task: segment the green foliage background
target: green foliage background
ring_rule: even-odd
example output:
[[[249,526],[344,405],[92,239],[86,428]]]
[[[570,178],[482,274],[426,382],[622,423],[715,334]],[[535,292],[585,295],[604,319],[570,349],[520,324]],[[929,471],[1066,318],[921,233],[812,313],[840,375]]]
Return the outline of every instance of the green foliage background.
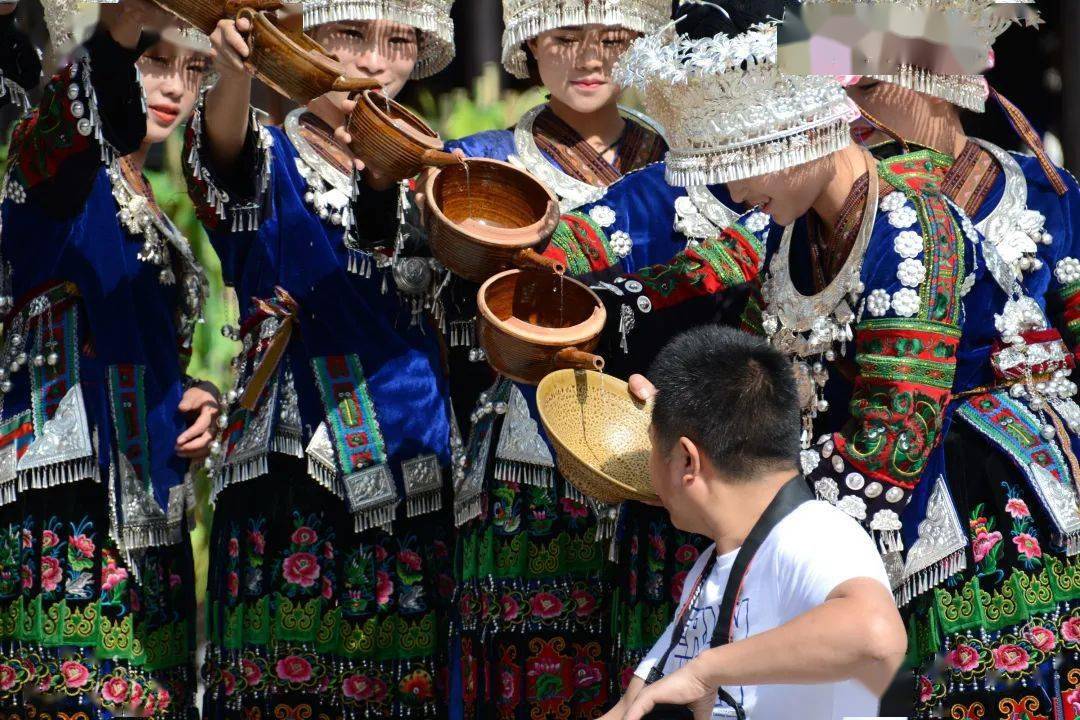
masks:
[[[223,285],[218,261],[187,197],[181,163],[182,137],[177,133],[167,141],[163,169],[148,173],[158,203],[190,240],[196,255],[206,271],[210,282],[210,295],[204,312],[205,322],[197,328],[189,374],[212,381],[220,388],[231,387],[229,364],[239,344],[223,337],[219,331],[223,324],[236,322],[238,306],[234,293]],[[474,81],[472,89],[457,88],[438,97],[422,88],[417,96],[418,110],[445,139],[460,137],[484,130],[510,127],[525,110],[545,99],[538,89],[522,92],[501,90],[498,67],[491,65]],[[191,536],[195,552],[198,598],[203,598],[207,573],[209,533],[212,511],[208,503],[208,483],[204,473],[199,473],[197,521]]]

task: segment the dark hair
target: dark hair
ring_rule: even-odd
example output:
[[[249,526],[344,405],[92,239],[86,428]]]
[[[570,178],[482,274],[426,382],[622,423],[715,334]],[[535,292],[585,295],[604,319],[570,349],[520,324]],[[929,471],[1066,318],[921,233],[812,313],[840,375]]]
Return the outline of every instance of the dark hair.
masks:
[[[800,448],[801,422],[797,391],[791,362],[761,339],[740,331],[716,325],[697,327],[674,338],[657,355],[648,374],[657,391],[652,418],[655,437],[667,451],[683,436],[692,440],[728,480],[751,480],[761,473],[795,466]]]

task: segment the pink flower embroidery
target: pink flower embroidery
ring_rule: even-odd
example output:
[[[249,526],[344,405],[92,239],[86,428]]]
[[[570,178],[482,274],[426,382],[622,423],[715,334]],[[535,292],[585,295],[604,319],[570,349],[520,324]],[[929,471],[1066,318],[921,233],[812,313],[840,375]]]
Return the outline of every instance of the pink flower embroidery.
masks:
[[[369,699],[373,690],[370,680],[367,676],[359,675],[350,675],[343,680],[342,685],[342,691],[345,697],[352,700],[360,701]]]
[[[102,567],[102,589],[107,591],[112,589],[128,578],[128,572],[125,568],[117,566],[115,562],[111,559]]]
[[[575,614],[580,618],[585,618],[592,614],[596,608],[597,604],[595,595],[587,591],[578,589],[572,592],[571,596],[575,603]]]
[[[585,688],[600,684],[603,678],[600,669],[594,665],[580,663],[575,666],[575,684],[577,688]]]
[[[32,547],[33,543],[32,533],[27,529],[23,529],[21,532],[21,543],[22,547],[28,549]]]
[[[693,546],[688,544],[684,544],[677,549],[675,553],[675,558],[677,562],[683,565],[688,565],[694,563],[697,559],[699,555],[699,551]]]
[[[229,572],[227,578],[227,584],[229,596],[234,598],[238,596],[239,590],[239,580],[237,572]]]
[[[120,677],[113,677],[108,680],[102,685],[101,692],[102,698],[107,702],[118,705],[127,702],[129,691],[129,685],[128,681]]]
[[[163,712],[168,709],[168,708],[171,703],[171,696],[167,689],[162,688],[158,694],[158,710]]]
[[[286,558],[283,563],[283,575],[287,582],[307,588],[313,586],[320,575],[320,569],[317,558],[313,554],[306,552],[297,552]]]
[[[50,556],[43,556],[41,559],[41,581],[42,589],[46,592],[52,592],[57,588],[62,580],[62,571],[58,559]]]
[[[976,537],[972,542],[972,548],[975,561],[978,562],[982,561],[989,553],[1001,540],[1003,535],[998,531],[988,532],[984,529],[980,529]]]
[[[543,619],[551,619],[559,616],[563,609],[563,603],[558,597],[551,593],[547,592],[541,592],[533,596],[530,602],[530,609],[532,614],[537,617]]]
[[[1073,689],[1063,693],[1063,702],[1073,711],[1074,715],[1080,715],[1080,689]]]
[[[1016,498],[1012,498],[1007,501],[1005,507],[1006,512],[1013,518],[1024,518],[1030,516],[1030,512],[1024,500]]]
[[[70,538],[69,544],[86,558],[92,558],[96,548],[95,544],[92,539],[83,534]]]
[[[385,549],[382,545],[376,545],[374,550],[375,558],[376,562],[381,563],[385,561],[387,556],[387,553]]]
[[[258,664],[246,659],[242,659],[240,663],[241,672],[248,686],[252,688],[258,686],[262,678],[262,671]]]
[[[172,590],[180,586],[182,582],[181,576],[175,573],[171,573],[169,579],[169,585]]]
[[[933,686],[930,680],[925,676],[919,676],[919,691],[920,703],[924,704],[928,702],[933,695]]]
[[[23,565],[20,570],[20,574],[23,588],[28,590],[32,588],[33,584],[33,576],[31,568],[27,565]]]
[[[60,672],[66,687],[70,689],[78,689],[84,687],[87,683],[90,677],[89,669],[84,665],[76,661],[68,661],[62,663],[60,667]]]
[[[400,550],[397,556],[398,561],[410,570],[415,572],[420,570],[422,562],[420,556],[416,552],[409,550]]]
[[[1042,553],[1041,548],[1037,539],[1027,533],[1020,533],[1012,539],[1017,548],[1017,552],[1029,559],[1041,557]]]
[[[560,500],[562,512],[567,516],[574,519],[579,519],[587,516],[587,508],[583,505],[569,498],[564,497]]]
[[[42,549],[45,550],[56,547],[59,543],[59,538],[56,533],[50,530],[44,530],[42,534]]]
[[[1080,641],[1080,617],[1070,617],[1061,624],[1061,635],[1067,641],[1075,643]]]
[[[301,526],[296,529],[291,536],[291,540],[294,544],[301,545],[309,545],[317,542],[318,538],[316,531],[309,527],[305,526]]]
[[[961,671],[966,672],[975,669],[979,663],[979,652],[973,647],[962,643],[947,655],[947,662],[954,667]]]
[[[1028,630],[1026,634],[1028,640],[1039,650],[1046,653],[1052,652],[1056,644],[1056,639],[1054,633],[1048,628],[1040,626],[1035,626]]]
[[[222,682],[226,696],[231,696],[235,693],[236,685],[236,679],[234,675],[231,671],[223,670],[221,674],[222,676]]]
[[[325,559],[332,560],[334,557],[334,545],[328,541],[323,544],[323,556]]]
[[[5,691],[9,690],[15,685],[17,678],[17,671],[11,665],[5,664],[0,664],[0,690]]]
[[[512,622],[517,618],[520,612],[520,605],[512,594],[507,593],[501,596],[500,600],[500,604],[502,612],[502,619],[507,622]]]
[[[333,594],[333,586],[329,578],[324,576],[322,579],[322,583],[321,594],[323,598],[328,600],[332,598]]]
[[[995,667],[1006,672],[1014,672],[1023,670],[1027,668],[1030,658],[1029,654],[1023,647],[1013,644],[1007,644],[993,649],[992,653]]]
[[[296,683],[303,683],[309,681],[312,676],[312,668],[310,662],[304,658],[296,655],[291,655],[279,660],[276,665],[276,670],[278,677],[289,682]]]
[[[237,558],[239,555],[239,542],[237,538],[234,537],[229,539],[228,544],[228,556],[232,558]]]
[[[265,541],[261,532],[248,530],[247,539],[254,553],[261,556],[265,551]]]
[[[388,603],[393,592],[393,584],[388,574],[384,571],[377,571],[376,576],[376,600],[378,605],[384,605]]]
[[[132,682],[130,688],[130,703],[133,705],[138,705],[143,698],[143,687],[140,683]]]

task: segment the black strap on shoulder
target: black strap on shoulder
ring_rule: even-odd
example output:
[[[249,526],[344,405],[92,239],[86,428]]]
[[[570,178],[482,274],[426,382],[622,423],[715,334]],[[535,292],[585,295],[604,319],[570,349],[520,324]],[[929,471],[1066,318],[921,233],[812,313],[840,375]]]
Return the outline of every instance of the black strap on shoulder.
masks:
[[[802,475],[798,475],[786,483],[778,492],[753,527],[737,554],[728,577],[720,609],[718,622],[711,639],[711,646],[716,647],[730,642],[735,618],[735,607],[744,578],[757,551],[774,528],[789,514],[805,502],[813,500],[814,496]]]
[[[778,492],[754,525],[737,554],[726,583],[717,623],[710,642],[713,648],[730,642],[734,623],[736,602],[746,574],[757,551],[771,532],[785,517],[802,504],[815,498],[803,476],[799,474],[789,480]],[[663,669],[671,653],[681,640],[689,616],[689,605],[679,618],[669,646],[646,680],[647,684],[655,682],[663,676]],[[743,720],[745,714],[740,704],[720,686],[718,693],[720,699],[735,710],[737,720]],[[716,551],[703,571],[698,588],[703,586],[716,563]]]

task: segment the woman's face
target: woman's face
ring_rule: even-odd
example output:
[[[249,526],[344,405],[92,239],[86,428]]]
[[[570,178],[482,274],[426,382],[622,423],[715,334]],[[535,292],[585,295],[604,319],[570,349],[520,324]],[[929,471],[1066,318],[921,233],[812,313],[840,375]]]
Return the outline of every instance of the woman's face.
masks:
[[[383,20],[373,21],[353,21],[324,24],[314,29],[312,37],[338,58],[345,67],[348,76],[374,79],[384,86],[382,92],[388,97],[393,98],[399,93],[410,77],[417,61],[419,48],[419,38],[417,30],[410,26]]]
[[[592,24],[592,25],[564,27],[542,33],[527,44],[536,60],[541,81],[553,98],[579,113],[586,114],[616,102],[621,89],[611,81],[612,69],[616,61],[638,34],[621,27]]]
[[[775,223],[785,226],[807,213],[824,190],[832,172],[832,160],[830,155],[792,168],[727,183],[727,187],[733,201],[744,204],[748,208],[756,207],[772,217]]]
[[[190,116],[197,101],[202,80],[210,65],[210,58],[202,53],[175,45],[167,41],[160,41],[148,49],[138,61],[147,107],[147,128],[145,141],[151,143],[163,142],[170,134]]]

